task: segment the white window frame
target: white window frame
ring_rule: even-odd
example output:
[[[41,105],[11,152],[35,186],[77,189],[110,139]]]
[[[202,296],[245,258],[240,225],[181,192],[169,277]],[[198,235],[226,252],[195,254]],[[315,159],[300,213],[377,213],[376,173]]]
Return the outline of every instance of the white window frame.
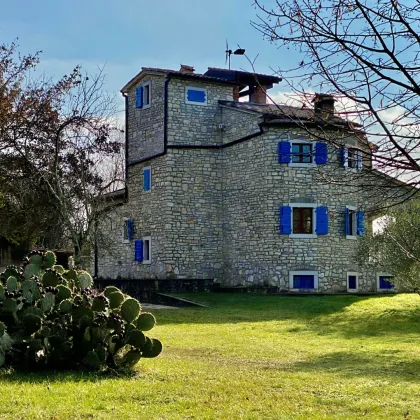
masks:
[[[192,86],[186,86],[185,89],[185,103],[188,104],[206,106],[208,105],[208,93],[207,88],[203,88]],[[188,89],[191,89],[203,92],[205,92],[205,102],[201,102],[191,101],[188,100]]]
[[[393,277],[395,277],[389,273],[385,272],[377,272],[376,275],[376,281],[377,291],[388,292],[395,292],[395,285],[390,289],[384,289],[380,288],[380,277],[384,276]]]
[[[127,244],[131,243],[129,238],[126,239],[125,237],[126,231],[126,221],[130,220],[130,218],[128,217],[124,217],[123,220],[123,226],[122,239],[122,243]]]
[[[346,273],[347,285],[347,291],[350,292],[357,292],[359,288],[359,273],[357,272],[348,272]],[[356,289],[350,289],[349,284],[349,277],[351,276],[355,276],[356,278]]]
[[[142,190],[143,193],[150,193],[152,190],[152,173],[151,166],[146,166],[148,167],[144,167],[142,170],[143,177]],[[145,190],[144,187],[144,173],[147,169],[148,170],[150,171],[150,186],[149,190]]]
[[[318,271],[299,270],[301,271],[289,271],[289,290],[293,291],[310,290],[318,290],[319,285],[318,278]],[[313,275],[314,277],[314,288],[312,289],[297,289],[293,288],[293,277],[296,275]]]
[[[346,235],[346,239],[355,240],[357,240],[357,207],[348,205],[346,208],[347,209],[354,212],[353,214],[353,218],[352,223],[353,231],[351,235]],[[345,217],[347,217],[347,214],[345,214]]]
[[[143,244],[143,259],[142,263],[145,264],[151,264],[152,256],[152,243],[151,236],[147,236],[142,238]],[[146,241],[148,241],[149,245],[148,247],[149,259],[145,260]]]
[[[344,164],[342,163],[343,167],[348,170],[359,171],[363,168],[363,153],[361,149],[359,147],[350,145],[345,143],[344,148],[344,154],[345,158],[344,160]],[[357,158],[356,161],[356,166],[354,167],[349,167],[349,149],[355,150],[358,157],[360,157],[361,161],[361,166],[360,169],[357,165]]]
[[[306,139],[289,139],[290,145],[290,161],[288,164],[289,167],[313,167],[317,166],[316,162],[315,161],[315,144],[313,141]],[[293,156],[292,149],[293,151],[293,144],[311,144],[312,150],[311,149],[312,158],[312,162],[310,163],[302,163],[292,162]]]
[[[316,211],[315,211],[318,206],[317,204],[311,203],[289,203],[288,206],[291,207],[291,226],[292,232],[290,235],[289,233],[289,238],[300,238],[304,239],[317,238],[318,236],[316,233]],[[307,234],[293,233],[293,210],[294,207],[299,208],[312,208],[312,227],[313,229],[312,234]]]
[[[141,85],[143,88],[143,105],[141,109],[146,109],[151,107],[152,97],[152,85],[151,81],[147,81],[149,82],[146,82]],[[145,87],[148,86],[149,88],[149,102],[147,105],[145,101],[146,95],[146,91]]]

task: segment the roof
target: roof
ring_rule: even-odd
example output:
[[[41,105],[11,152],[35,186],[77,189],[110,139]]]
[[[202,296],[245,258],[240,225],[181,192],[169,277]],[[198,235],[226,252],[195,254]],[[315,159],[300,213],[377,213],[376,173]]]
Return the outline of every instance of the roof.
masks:
[[[203,81],[230,85],[235,86],[239,85],[239,83],[233,80],[228,80],[224,78],[203,74],[193,73],[187,73],[179,71],[168,69],[163,69],[147,67],[142,67],[141,71],[128,82],[121,90],[122,94],[126,92],[136,85],[139,79],[141,79],[144,75],[152,73],[153,74],[162,74],[162,76],[167,76],[174,77],[182,79],[191,80]]]
[[[270,104],[258,104],[254,103],[218,100],[220,105],[240,110],[258,113],[266,117],[267,121],[272,124],[282,124],[294,122],[297,120],[304,122],[322,122],[331,124],[348,125],[349,122],[335,115],[328,119],[328,121],[324,118],[320,119],[312,108],[301,108],[284,105]],[[360,125],[354,122],[354,126],[359,127]]]
[[[253,72],[248,72],[237,70],[224,69],[209,67],[207,71],[204,75],[208,76],[221,78],[226,80],[233,81],[240,83],[240,85],[246,86],[251,84],[255,84],[256,80],[262,85],[270,85],[281,82],[281,78],[276,76],[270,75],[261,74]]]

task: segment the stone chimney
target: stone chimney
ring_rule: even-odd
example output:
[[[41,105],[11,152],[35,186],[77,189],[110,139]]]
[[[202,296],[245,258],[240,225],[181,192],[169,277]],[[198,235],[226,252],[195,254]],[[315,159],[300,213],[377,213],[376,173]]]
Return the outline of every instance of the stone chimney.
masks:
[[[195,70],[193,66],[185,65],[181,64],[180,70],[178,70],[182,73],[187,74],[191,74],[195,72]]]
[[[240,90],[239,86],[234,86],[233,89],[233,101],[239,102],[240,96]]]
[[[252,102],[258,104],[266,104],[266,93],[267,87],[258,85],[254,87],[253,86],[252,92],[250,95],[250,102]],[[251,92],[251,88],[250,86],[250,90]]]
[[[334,115],[334,104],[335,100],[332,95],[326,94],[320,94],[316,93],[314,99],[313,99],[315,114],[319,114]]]

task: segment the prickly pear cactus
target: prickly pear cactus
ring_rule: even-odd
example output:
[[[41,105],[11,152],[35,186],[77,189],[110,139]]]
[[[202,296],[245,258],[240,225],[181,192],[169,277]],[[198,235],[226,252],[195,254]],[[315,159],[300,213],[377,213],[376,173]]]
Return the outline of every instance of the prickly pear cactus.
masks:
[[[117,287],[109,286],[103,292],[92,290],[93,282],[90,274],[73,266],[70,270],[56,264],[56,258],[53,252],[33,251],[24,259],[20,268],[9,266],[0,275],[0,366],[4,365],[57,368],[84,367],[95,370],[133,367],[142,358],[155,357],[163,350],[160,341],[146,337],[143,332],[150,330],[155,324],[154,315],[147,313],[141,314],[141,306],[137,300],[126,296]]]

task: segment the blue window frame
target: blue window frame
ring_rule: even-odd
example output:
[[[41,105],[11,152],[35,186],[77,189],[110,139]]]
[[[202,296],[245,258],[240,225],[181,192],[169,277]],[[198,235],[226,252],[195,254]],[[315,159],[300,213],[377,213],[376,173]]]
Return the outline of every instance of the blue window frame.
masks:
[[[292,163],[312,163],[312,144],[308,143],[309,144],[301,143],[292,143]]]
[[[313,275],[293,275],[293,289],[314,289],[315,287],[315,276]]]
[[[388,290],[394,288],[394,285],[388,280],[393,278],[391,277],[393,276],[379,276],[379,288],[382,289]]]

